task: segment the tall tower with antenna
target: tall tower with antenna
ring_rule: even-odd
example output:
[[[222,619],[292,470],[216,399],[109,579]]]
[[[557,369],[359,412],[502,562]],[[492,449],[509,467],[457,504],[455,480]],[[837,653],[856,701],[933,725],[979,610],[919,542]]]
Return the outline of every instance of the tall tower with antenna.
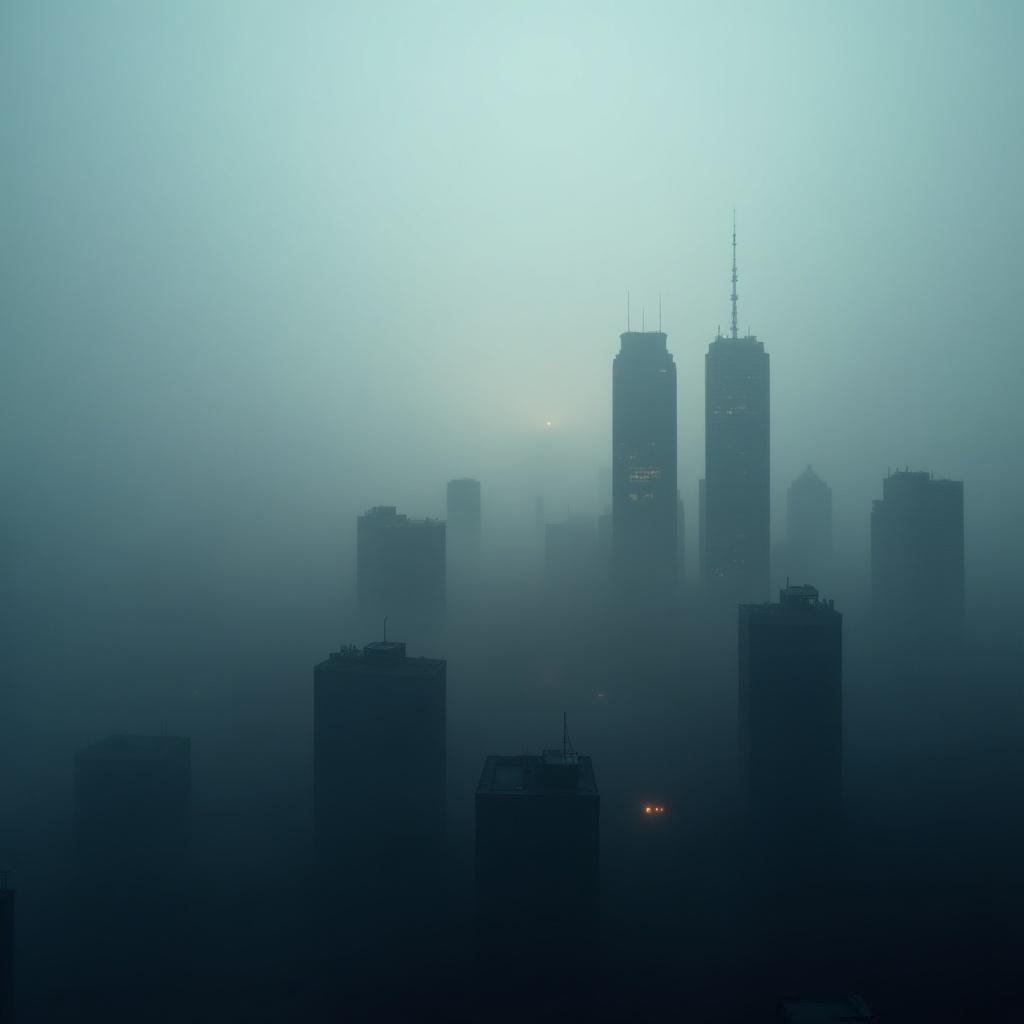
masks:
[[[738,337],[738,296],[737,291],[738,277],[736,251],[737,246],[736,235],[736,220],[734,207],[733,213],[732,248],[732,282],[731,305],[731,338],[736,341]]]
[[[770,390],[769,355],[755,335],[740,336],[738,328],[738,280],[735,210],[732,235],[731,306],[731,330],[728,337],[719,333],[709,347],[705,361],[706,450],[702,532],[701,578],[709,592],[727,603],[766,601],[769,590],[770,527]]]

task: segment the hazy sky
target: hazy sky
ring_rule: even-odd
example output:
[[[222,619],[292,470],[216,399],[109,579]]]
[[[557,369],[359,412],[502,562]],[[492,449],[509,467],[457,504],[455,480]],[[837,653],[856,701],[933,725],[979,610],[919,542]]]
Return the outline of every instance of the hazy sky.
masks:
[[[840,532],[866,548],[868,509],[887,467],[906,464],[967,481],[968,559],[1020,554],[1023,335],[1021,331],[1024,5],[1009,3],[396,3],[8,0],[0,4],[0,390],[8,514],[21,532],[46,522],[113,537],[218,515],[274,523],[268,511],[323,531],[358,507],[393,500],[415,512],[439,512],[440,481],[455,474],[530,476],[546,431],[566,457],[566,474],[588,486],[609,457],[611,366],[631,289],[635,324],[656,325],[659,293],[679,376],[680,481],[692,525],[703,462],[703,351],[728,316],[730,211],[738,208],[741,328],[751,327],[771,352],[775,518],[780,522],[786,483],[809,461],[833,484]]]

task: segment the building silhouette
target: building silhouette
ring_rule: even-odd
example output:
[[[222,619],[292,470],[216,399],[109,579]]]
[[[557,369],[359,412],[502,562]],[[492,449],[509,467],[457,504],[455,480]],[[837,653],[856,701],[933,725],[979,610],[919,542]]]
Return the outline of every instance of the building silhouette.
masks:
[[[878,616],[892,629],[924,631],[936,638],[951,638],[962,630],[965,602],[963,482],[933,478],[928,472],[896,471],[883,480],[883,499],[874,501],[871,516],[871,552],[872,596]]]
[[[415,520],[397,512],[395,506],[378,506],[359,516],[357,522],[357,593],[361,627],[365,635],[379,635],[385,617],[412,643],[423,649],[435,651],[441,646],[446,602],[446,523],[432,519]]]
[[[624,332],[620,337],[621,347],[613,362],[612,531],[613,580],[620,596],[631,603],[667,603],[673,596],[676,579],[677,543],[677,470],[676,367],[667,347],[667,335],[660,331]]]
[[[14,934],[15,892],[7,885],[7,873],[3,871],[0,875],[0,1024],[11,1024],[14,1019]]]
[[[802,869],[824,860],[837,844],[842,816],[842,616],[809,585],[784,587],[779,602],[739,606],[739,689],[738,698],[741,777],[745,790],[752,851],[756,857]]]
[[[314,668],[314,802],[316,859],[326,885],[369,902],[381,900],[381,894],[407,893],[427,884],[436,887],[445,834],[446,724],[446,661],[406,656],[406,644],[386,640],[335,652]]]
[[[473,568],[479,560],[482,534],[482,510],[480,481],[468,478],[460,478],[448,481],[446,489],[446,540],[450,562],[460,568]]]
[[[832,553],[832,490],[809,466],[790,484],[787,494],[786,573],[797,578],[820,578],[823,571],[828,568]]]
[[[536,971],[554,974],[573,967],[593,968],[598,919],[599,877],[599,798],[591,758],[574,754],[566,742],[561,750],[545,750],[541,755],[487,756],[476,793],[476,856],[478,911],[478,950],[485,965],[497,966],[503,973],[511,968],[524,975]]]
[[[726,602],[767,600],[769,585],[770,541],[770,399],[769,356],[756,336],[738,334],[737,305],[736,232],[733,226],[732,319],[730,336],[718,335],[710,345],[705,360],[706,455],[703,506],[703,550],[702,577],[710,594]]]
[[[165,887],[181,870],[189,852],[191,828],[191,741],[186,738],[168,736],[114,735],[83,750],[77,756],[75,766],[76,835],[80,865],[95,889],[110,885],[123,894],[136,885]]]

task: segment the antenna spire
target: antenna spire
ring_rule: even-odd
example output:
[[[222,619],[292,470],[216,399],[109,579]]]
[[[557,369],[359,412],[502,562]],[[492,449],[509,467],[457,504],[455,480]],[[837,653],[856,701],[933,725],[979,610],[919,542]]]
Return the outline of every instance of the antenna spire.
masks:
[[[386,644],[387,640],[387,616],[384,616],[383,623],[383,640]]]
[[[732,283],[731,304],[732,308],[731,331],[731,335],[734,340],[738,338],[737,304],[738,300],[737,287],[738,277],[736,255],[736,215],[734,206],[733,213],[732,252]]]
[[[627,289],[627,334],[630,330],[630,293]]]
[[[658,329],[660,334],[662,331],[662,296],[659,291],[659,325]]]

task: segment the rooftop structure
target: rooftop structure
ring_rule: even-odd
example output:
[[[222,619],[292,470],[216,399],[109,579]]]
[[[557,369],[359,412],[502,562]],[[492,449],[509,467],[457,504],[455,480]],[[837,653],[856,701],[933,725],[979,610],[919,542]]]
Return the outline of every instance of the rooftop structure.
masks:
[[[764,600],[768,593],[770,552],[770,388],[769,357],[755,335],[738,335],[734,223],[733,254],[732,328],[728,338],[718,334],[705,356],[705,479],[702,498],[702,579],[712,595],[727,602]]]
[[[574,964],[593,967],[599,896],[599,798],[591,758],[574,753],[565,734],[562,749],[549,749],[538,755],[491,756],[486,759],[476,793],[476,848],[479,937],[481,956],[505,972],[513,962],[518,972],[549,971],[552,956],[564,971]]]

